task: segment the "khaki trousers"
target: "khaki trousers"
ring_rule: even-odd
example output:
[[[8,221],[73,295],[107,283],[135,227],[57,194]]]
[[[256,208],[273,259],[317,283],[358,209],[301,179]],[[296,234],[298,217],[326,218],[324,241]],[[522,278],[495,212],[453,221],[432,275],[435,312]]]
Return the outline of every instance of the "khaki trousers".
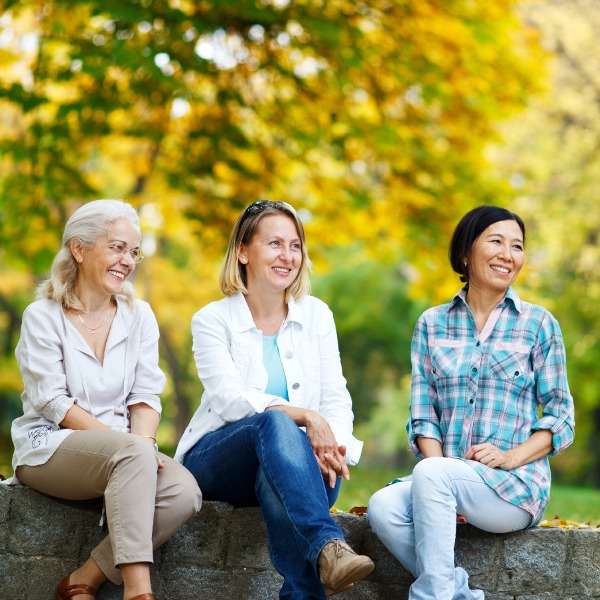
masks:
[[[195,479],[186,468],[166,455],[157,453],[148,440],[129,433],[101,430],[82,430],[68,435],[46,464],[35,466],[19,466],[16,473],[20,481],[31,488],[50,496],[70,500],[81,500],[104,497],[109,534],[92,551],[91,555],[105,575],[116,585],[123,581],[117,565],[141,562],[153,563],[153,551],[175,533],[183,523],[200,510],[202,496]],[[165,466],[158,470],[158,456]]]

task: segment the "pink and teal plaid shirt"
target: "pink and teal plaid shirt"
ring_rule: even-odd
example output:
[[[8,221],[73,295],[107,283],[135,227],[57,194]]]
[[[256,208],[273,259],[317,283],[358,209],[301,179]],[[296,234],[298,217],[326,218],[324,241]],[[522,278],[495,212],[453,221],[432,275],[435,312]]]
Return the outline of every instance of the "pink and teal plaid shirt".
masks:
[[[416,437],[432,438],[442,442],[444,456],[462,458],[472,445],[488,442],[505,451],[524,442],[537,430],[546,429],[553,433],[553,455],[572,444],[574,436],[574,407],[567,380],[565,349],[560,328],[555,318],[544,308],[524,302],[509,288],[505,297],[493,311],[483,331],[479,332],[470,309],[465,301],[466,289],[461,290],[450,303],[429,309],[419,318],[414,332],[411,350],[412,378],[410,413],[407,429],[412,450],[419,457]],[[551,478],[548,458],[544,457],[510,471],[488,467],[476,461],[466,460],[501,497],[531,513],[534,525],[541,519],[548,502]]]

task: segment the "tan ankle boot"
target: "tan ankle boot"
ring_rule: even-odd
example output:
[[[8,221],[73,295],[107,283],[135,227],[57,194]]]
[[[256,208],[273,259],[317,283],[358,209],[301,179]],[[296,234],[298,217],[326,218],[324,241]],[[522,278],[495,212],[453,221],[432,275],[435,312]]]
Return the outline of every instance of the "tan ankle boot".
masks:
[[[321,582],[325,589],[326,593],[330,596],[350,587],[371,573],[374,568],[374,563],[369,557],[357,554],[347,543],[342,540],[336,539],[326,544],[320,554],[318,564]]]

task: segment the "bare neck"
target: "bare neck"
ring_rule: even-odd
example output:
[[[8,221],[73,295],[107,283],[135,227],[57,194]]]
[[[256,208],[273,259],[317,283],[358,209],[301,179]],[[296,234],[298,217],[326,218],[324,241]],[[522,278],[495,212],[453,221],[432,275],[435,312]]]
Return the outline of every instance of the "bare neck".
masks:
[[[93,315],[106,312],[114,304],[112,295],[97,295],[84,288],[82,289],[77,288],[77,296],[83,306],[83,314]]]
[[[491,313],[506,295],[506,291],[500,292],[486,290],[482,291],[469,286],[466,298],[466,302],[472,311],[479,332],[482,331]]]
[[[274,335],[280,330],[281,326],[287,315],[287,305],[285,301],[285,294],[255,294],[249,293],[244,296],[249,308],[256,326],[265,335]]]

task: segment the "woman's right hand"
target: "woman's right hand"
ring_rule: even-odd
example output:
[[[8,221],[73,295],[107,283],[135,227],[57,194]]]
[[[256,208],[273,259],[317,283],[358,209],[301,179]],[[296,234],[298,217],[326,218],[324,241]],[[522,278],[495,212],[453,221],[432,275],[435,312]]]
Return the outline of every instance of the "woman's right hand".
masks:
[[[59,427],[76,430],[110,430],[110,428],[88,412],[76,404],[73,404],[66,413],[64,419],[60,422]]]

